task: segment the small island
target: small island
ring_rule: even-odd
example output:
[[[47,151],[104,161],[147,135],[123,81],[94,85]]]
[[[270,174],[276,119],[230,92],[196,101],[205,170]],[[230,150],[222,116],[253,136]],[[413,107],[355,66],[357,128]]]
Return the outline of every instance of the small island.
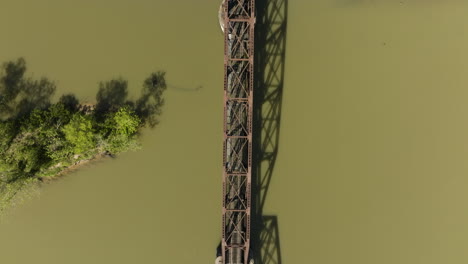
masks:
[[[35,80],[26,76],[26,62],[22,57],[14,61],[3,63],[0,73],[0,213],[18,200],[18,196],[25,196],[42,182],[51,180],[84,163],[104,156],[112,156],[126,151],[139,149],[138,136],[142,127],[154,127],[158,122],[157,118],[161,113],[161,108],[164,104],[163,93],[166,89],[165,72],[153,72],[144,80],[140,97],[134,101],[127,99],[127,81],[120,78],[100,83],[95,103],[82,103],[72,94],[63,95],[57,102],[52,103],[50,98],[54,94],[56,87],[54,83],[46,78]]]

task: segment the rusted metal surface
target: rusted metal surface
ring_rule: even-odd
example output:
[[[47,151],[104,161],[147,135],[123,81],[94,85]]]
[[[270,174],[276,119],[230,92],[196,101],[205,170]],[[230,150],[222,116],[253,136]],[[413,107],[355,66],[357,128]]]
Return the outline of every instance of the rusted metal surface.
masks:
[[[250,238],[251,196],[252,150],[252,123],[254,48],[255,0],[227,0],[223,1],[224,29],[224,133],[223,156],[223,183],[222,238],[222,260],[224,264],[247,264],[249,260]]]

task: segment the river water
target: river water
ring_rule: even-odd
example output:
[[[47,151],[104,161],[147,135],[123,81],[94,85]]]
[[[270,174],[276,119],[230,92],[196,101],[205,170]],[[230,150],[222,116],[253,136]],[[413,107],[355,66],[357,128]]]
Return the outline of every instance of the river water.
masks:
[[[397,0],[271,0],[264,11],[278,16],[265,16],[258,21],[259,37],[265,48],[258,47],[257,69],[266,75],[258,74],[257,85],[271,92],[272,98],[260,93],[257,117],[265,126],[258,125],[259,161],[258,174],[268,181],[263,182],[261,212],[267,225],[261,238],[263,263],[362,264],[466,263],[468,259],[468,193],[468,121],[468,33],[468,2],[452,0],[439,1]],[[0,0],[0,62],[25,56],[32,77],[46,76],[58,83],[57,95],[73,93],[82,100],[93,102],[99,81],[122,77],[129,80],[131,96],[137,96],[143,79],[153,70],[166,70],[169,84],[163,114],[157,127],[143,131],[141,150],[91,164],[42,188],[40,196],[15,209],[0,225],[0,263],[74,264],[131,263],[213,263],[221,232],[221,216],[223,40],[217,19],[219,0],[118,0],[82,1],[60,0]]]

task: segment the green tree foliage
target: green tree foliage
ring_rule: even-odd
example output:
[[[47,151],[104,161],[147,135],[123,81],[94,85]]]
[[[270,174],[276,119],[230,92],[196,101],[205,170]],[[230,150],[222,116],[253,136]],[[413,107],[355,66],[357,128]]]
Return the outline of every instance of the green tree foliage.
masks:
[[[110,114],[105,123],[107,128],[111,134],[120,134],[124,135],[128,137],[134,135],[137,131],[141,122],[140,118],[131,110],[127,107],[122,107],[115,113]]]
[[[15,123],[12,121],[0,121],[0,155],[5,152],[8,148],[11,141],[15,136],[16,134]]]
[[[5,160],[8,164],[15,165],[14,169],[22,171],[26,173],[31,173],[37,171],[42,165],[40,161],[43,156],[43,154],[40,143],[37,133],[26,132],[22,132],[16,136],[10,145],[9,148],[5,154]]]
[[[92,120],[90,117],[78,112],[73,115],[69,123],[64,126],[62,130],[65,136],[65,138],[73,147],[74,153],[81,154],[88,151],[92,151],[96,145],[93,131],[93,127]]]
[[[14,165],[8,162],[7,157],[7,152],[17,132],[16,133],[15,123],[11,121],[0,121],[0,178],[0,182],[9,180],[12,176],[11,173],[14,169]]]
[[[23,131],[37,131],[38,135],[38,139],[41,143],[46,156],[52,161],[60,161],[69,158],[74,153],[70,143],[66,139],[63,130],[64,125],[69,123],[72,117],[72,113],[61,103],[57,103],[44,110],[33,110],[27,119],[23,120]]]
[[[108,114],[106,119],[104,123],[105,138],[107,142],[106,150],[111,153],[118,153],[127,150],[140,148],[136,141],[136,132],[140,126],[141,122],[140,118],[131,110],[127,107],[121,107],[116,113],[112,113]]]

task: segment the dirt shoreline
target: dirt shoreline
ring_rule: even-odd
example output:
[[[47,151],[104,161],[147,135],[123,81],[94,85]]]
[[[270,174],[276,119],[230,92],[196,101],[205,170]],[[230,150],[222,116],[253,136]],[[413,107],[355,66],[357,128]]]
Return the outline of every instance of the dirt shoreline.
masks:
[[[77,170],[85,165],[89,165],[91,163],[99,161],[108,158],[113,157],[105,152],[103,152],[97,154],[90,158],[76,161],[75,163],[65,168],[56,174],[52,176],[50,176],[38,177],[38,181],[39,180],[43,183],[48,183],[59,179],[66,175],[71,173]]]

